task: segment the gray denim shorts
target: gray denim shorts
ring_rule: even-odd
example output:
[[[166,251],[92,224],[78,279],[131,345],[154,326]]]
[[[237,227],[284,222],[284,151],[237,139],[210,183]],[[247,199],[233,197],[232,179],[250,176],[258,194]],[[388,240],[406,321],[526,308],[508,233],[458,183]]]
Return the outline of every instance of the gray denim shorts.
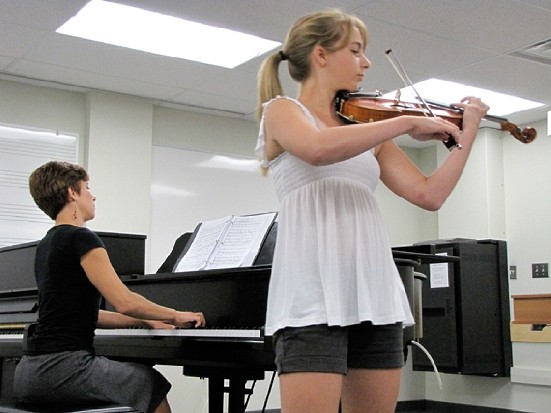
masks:
[[[290,327],[279,330],[273,335],[273,343],[276,357],[275,362],[279,374],[293,372],[329,372],[346,374],[349,368],[376,369],[389,369],[400,368],[404,366],[404,352],[402,323],[387,325],[374,325],[370,322],[365,322],[360,324],[346,327],[319,325],[300,327]]]

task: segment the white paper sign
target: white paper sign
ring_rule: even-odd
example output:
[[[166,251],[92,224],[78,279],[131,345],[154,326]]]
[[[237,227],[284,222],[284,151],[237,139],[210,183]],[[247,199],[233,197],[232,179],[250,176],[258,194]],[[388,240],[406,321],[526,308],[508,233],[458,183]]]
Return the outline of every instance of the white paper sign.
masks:
[[[445,288],[449,287],[448,263],[444,262],[445,263],[438,263],[430,264],[430,288]],[[447,253],[443,252],[435,255],[447,255]]]

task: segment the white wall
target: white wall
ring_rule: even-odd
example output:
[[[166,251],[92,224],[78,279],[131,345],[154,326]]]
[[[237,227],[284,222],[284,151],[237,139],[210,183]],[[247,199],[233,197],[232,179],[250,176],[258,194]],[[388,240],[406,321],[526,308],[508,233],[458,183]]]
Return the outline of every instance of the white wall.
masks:
[[[12,82],[0,81],[0,122],[59,131],[74,133],[85,137],[86,114],[85,105],[85,98],[84,94],[63,91],[55,89],[30,86]],[[80,144],[80,156],[83,157],[85,146]]]
[[[91,93],[86,96],[87,108],[86,163],[90,177],[90,184],[96,199],[97,216],[89,225],[91,229],[129,233],[148,234],[150,229],[149,221],[152,153],[152,133],[153,103],[142,100],[98,93]]]
[[[504,156],[505,196],[507,231],[509,241],[509,263],[517,266],[518,278],[510,282],[511,294],[551,293],[551,279],[531,279],[531,263],[549,262],[551,258],[551,218],[549,213],[551,188],[551,138],[546,135],[546,125],[544,121],[534,125],[538,132],[538,138],[532,143],[528,145],[523,145],[512,139],[504,141]]]
[[[98,218],[89,225],[96,230],[150,234],[151,155],[154,145],[189,151],[209,152],[240,157],[251,157],[258,125],[248,122],[156,107],[151,102],[107,94],[85,94],[0,81],[0,122],[55,129],[78,134],[82,137],[80,161],[90,169],[92,188],[98,197]],[[518,266],[518,279],[510,282],[511,294],[551,292],[550,279],[534,280],[530,278],[530,262],[550,262],[551,217],[547,212],[551,190],[549,152],[551,143],[546,139],[543,119],[537,126],[539,138],[530,145],[522,145],[511,137],[484,130],[457,191],[440,213],[425,213],[409,206],[380,186],[377,193],[393,245],[402,245],[429,239],[449,237],[492,237],[507,239],[510,263]],[[514,383],[508,378],[484,378],[450,375],[444,375],[444,390],[438,389],[432,373],[412,372],[406,367],[400,400],[427,399],[473,404],[528,411],[542,411],[538,406],[551,406],[551,393],[548,387]],[[206,382],[197,379],[183,378],[179,367],[161,367],[175,385],[169,395],[175,411],[202,411],[206,402]],[[550,344],[520,346],[514,343],[514,365],[551,366]],[[423,170],[430,170],[443,155],[441,149],[430,148],[422,150],[407,150]],[[249,410],[260,409],[267,386],[266,379],[256,389]],[[268,406],[273,408],[278,406],[277,386]],[[151,262],[166,258],[167,251],[148,258]],[[155,271],[155,265],[146,264],[148,272]],[[149,237],[147,247],[155,241]],[[472,196],[473,191],[484,197]]]

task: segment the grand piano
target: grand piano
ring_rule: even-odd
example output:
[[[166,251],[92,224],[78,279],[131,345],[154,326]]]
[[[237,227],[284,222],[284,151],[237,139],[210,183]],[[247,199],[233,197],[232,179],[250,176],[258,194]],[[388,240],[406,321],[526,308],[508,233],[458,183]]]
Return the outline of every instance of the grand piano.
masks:
[[[106,239],[104,233],[98,235],[103,239],[116,270],[125,284],[132,290],[159,304],[178,309],[203,312],[209,328],[201,329],[152,330],[142,329],[97,329],[94,343],[97,354],[116,359],[143,363],[182,366],[184,375],[209,379],[209,413],[223,413],[224,395],[228,393],[228,408],[231,413],[244,412],[245,396],[252,391],[246,388],[247,381],[264,379],[264,373],[275,369],[270,337],[265,337],[263,330],[268,286],[277,224],[273,224],[252,267],[194,271],[177,274],[171,271],[192,234],[187,233],[178,238],[171,253],[155,274],[143,274],[143,269],[125,261],[144,261],[143,252],[135,237],[118,237],[113,244],[113,236]],[[11,397],[13,374],[17,361],[21,357],[26,327],[37,321],[38,294],[34,278],[34,259],[37,241],[0,249],[0,370],[2,381],[0,397]],[[127,246],[128,241],[138,248],[138,254]],[[104,303],[105,308],[112,309]]]
[[[245,412],[245,397],[253,391],[245,387],[248,381],[264,379],[265,372],[275,371],[271,337],[264,335],[263,329],[272,257],[277,227],[276,222],[269,232],[253,265],[249,267],[208,270],[177,273],[171,272],[180,253],[188,242],[191,234],[187,233],[178,238],[171,253],[156,274],[126,273],[127,269],[117,269],[123,282],[132,290],[162,305],[193,311],[203,311],[209,328],[201,329],[151,330],[144,329],[96,330],[95,346],[97,354],[117,359],[136,361],[140,363],[183,366],[183,375],[204,378],[209,380],[209,413],[223,413],[224,396],[228,393],[228,412],[233,413]],[[10,397],[14,367],[21,356],[26,326],[37,320],[37,290],[34,282],[33,265],[36,242],[12,248],[0,249],[0,353],[2,382],[0,397]],[[410,305],[414,306],[414,269],[424,262],[441,262],[443,257],[408,252],[394,251],[394,257],[410,298]],[[120,255],[119,244],[109,250],[110,256]],[[414,332],[405,333],[406,341],[413,338]]]

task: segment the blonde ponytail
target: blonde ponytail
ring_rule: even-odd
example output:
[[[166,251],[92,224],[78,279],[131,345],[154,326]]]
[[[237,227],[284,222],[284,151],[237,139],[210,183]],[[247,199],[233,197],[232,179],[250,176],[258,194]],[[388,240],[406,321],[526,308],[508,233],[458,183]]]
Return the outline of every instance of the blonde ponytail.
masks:
[[[257,88],[259,101],[256,113],[258,121],[261,118],[263,109],[263,104],[279,95],[283,95],[284,93],[279,77],[279,65],[285,56],[282,51],[271,55],[263,61],[259,70]]]

